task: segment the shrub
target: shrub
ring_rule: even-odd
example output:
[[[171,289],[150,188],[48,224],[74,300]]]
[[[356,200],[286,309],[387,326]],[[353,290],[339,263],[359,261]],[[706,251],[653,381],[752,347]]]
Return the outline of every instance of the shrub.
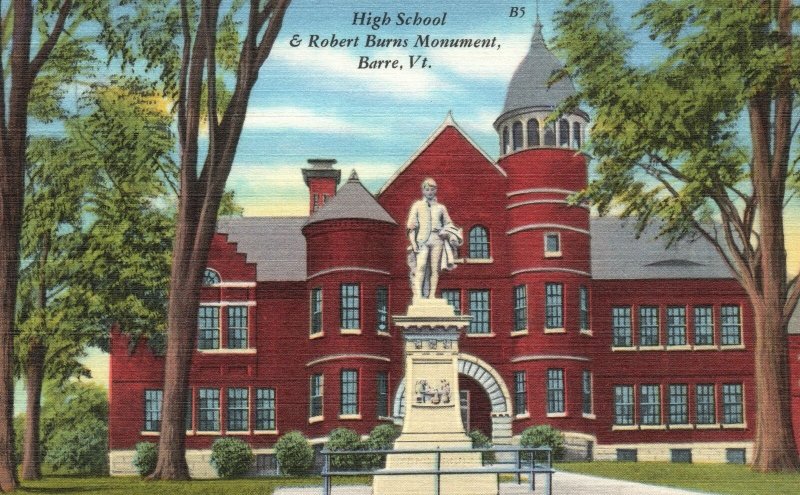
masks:
[[[240,439],[227,437],[219,439],[213,443],[210,461],[211,465],[216,469],[219,476],[223,478],[230,478],[245,475],[251,468],[254,461],[254,456],[249,445]]]
[[[348,450],[361,450],[362,446],[359,434],[353,430],[346,428],[335,428],[329,435],[329,440],[326,446],[329,450],[335,451]],[[330,466],[335,469],[351,469],[358,468],[361,464],[361,457],[357,454],[344,454],[340,455],[330,455]]]
[[[540,425],[528,428],[522,432],[519,445],[527,447],[548,447],[552,449],[552,455],[554,460],[558,460],[562,458],[564,451],[564,434],[549,425]],[[525,456],[527,460],[531,456]]]
[[[479,430],[474,430],[468,433],[468,435],[471,439],[473,448],[488,448],[493,446],[490,439]],[[494,452],[482,452],[482,458],[483,462],[491,464],[495,462],[495,456]]]
[[[105,423],[93,418],[89,418],[72,429],[57,429],[48,443],[48,448],[45,460],[56,470],[64,468],[71,471],[84,474],[105,474],[107,470],[107,460],[108,450],[107,445],[108,429]]]
[[[157,463],[158,449],[156,444],[148,442],[141,442],[136,444],[135,449],[136,452],[133,459],[133,463],[140,475],[144,477],[150,475],[155,470]]]
[[[307,473],[313,464],[314,452],[307,438],[301,433],[296,431],[292,431],[287,433],[280,438],[275,445],[276,457],[283,473],[290,475],[301,475]]]
[[[387,424],[382,424],[377,426],[370,432],[369,437],[364,443],[366,448],[372,450],[388,450],[393,448],[394,442],[399,435],[400,431],[395,425]],[[369,468],[379,468],[384,467],[385,455],[381,454],[371,454],[363,456],[364,467]]]

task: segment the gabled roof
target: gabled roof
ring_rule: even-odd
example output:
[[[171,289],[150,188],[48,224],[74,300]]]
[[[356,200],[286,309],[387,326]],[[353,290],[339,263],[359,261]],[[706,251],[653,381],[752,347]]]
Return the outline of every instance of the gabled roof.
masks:
[[[361,183],[356,172],[352,171],[349,179],[322,207],[312,214],[305,225],[309,225],[318,222],[337,219],[365,219],[397,224],[389,214],[375,199],[372,195]]]
[[[420,147],[389,179],[381,188],[376,195],[380,196],[394,181],[398,177],[433,143],[446,128],[452,127],[466,139],[470,145],[482,155],[502,176],[506,177],[507,173],[473,140],[469,136],[456,122],[452,116],[452,112],[448,112],[447,116],[441,124],[437,127]]]

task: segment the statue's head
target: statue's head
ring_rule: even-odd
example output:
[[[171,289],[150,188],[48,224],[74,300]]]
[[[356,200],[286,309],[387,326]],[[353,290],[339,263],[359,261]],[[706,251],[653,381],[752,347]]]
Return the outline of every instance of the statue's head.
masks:
[[[430,200],[434,199],[436,197],[437,189],[437,185],[434,179],[430,178],[423,179],[422,186],[422,192],[424,197]]]

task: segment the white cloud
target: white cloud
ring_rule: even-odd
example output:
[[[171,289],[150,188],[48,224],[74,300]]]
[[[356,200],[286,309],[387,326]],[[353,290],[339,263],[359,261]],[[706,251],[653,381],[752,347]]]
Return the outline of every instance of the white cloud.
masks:
[[[272,107],[254,107],[248,109],[245,124],[245,129],[274,130],[287,130],[312,132],[328,134],[339,134],[375,136],[384,135],[382,127],[369,127],[351,122],[341,117],[334,115],[327,115],[311,109],[292,106],[274,106]]]
[[[511,42],[507,41],[500,43],[500,49],[467,49],[449,48],[432,50],[427,54],[436,68],[441,66],[466,78],[486,80],[493,80],[505,82],[509,81],[515,70],[526,54],[530,45],[528,41]]]

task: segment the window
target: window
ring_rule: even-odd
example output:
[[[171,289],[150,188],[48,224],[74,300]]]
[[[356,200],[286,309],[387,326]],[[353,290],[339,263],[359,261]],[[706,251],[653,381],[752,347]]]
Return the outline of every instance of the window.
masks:
[[[723,424],[740,424],[744,423],[742,398],[742,384],[723,384]]]
[[[563,285],[560,283],[545,283],[545,327],[548,329],[559,329],[564,327],[563,318]]]
[[[460,302],[461,296],[461,291],[458,289],[445,289],[441,291],[441,297],[446,300],[448,304],[454,308],[455,314],[461,314],[461,306]]]
[[[468,333],[479,334],[486,334],[490,333],[490,302],[488,290],[470,290],[469,294],[470,314],[473,316],[468,329]]]
[[[614,403],[615,409],[614,420],[614,424],[624,426],[634,424],[634,391],[633,386],[629,385],[614,386]]]
[[[342,284],[340,289],[341,293],[340,300],[341,298],[340,329],[360,329],[360,300],[359,293],[360,289],[359,284]]]
[[[233,349],[243,349],[248,347],[248,308],[245,306],[230,306],[227,308],[228,314],[228,338],[227,347]]]
[[[538,119],[530,119],[527,124],[527,133],[528,147],[538,146],[540,145],[539,124]]]
[[[311,375],[310,384],[310,404],[309,415],[311,418],[323,416],[323,375],[321,374]]]
[[[210,268],[206,268],[204,272],[202,284],[204,286],[208,286],[217,285],[221,283],[221,279],[219,273],[214,270]]]
[[[685,345],[687,344],[686,333],[686,307],[672,306],[667,308],[667,331],[668,345],[672,346]]]
[[[561,256],[560,233],[546,233],[544,236],[545,256]]]
[[[671,453],[671,462],[676,463],[692,463],[692,454],[691,449],[670,449]]]
[[[643,306],[639,308],[639,346],[659,346],[659,314],[658,307],[650,306]]]
[[[727,448],[726,451],[726,462],[732,464],[746,464],[746,449],[736,448]]]
[[[612,347],[630,347],[634,344],[632,342],[631,319],[631,307],[614,307],[612,310]]]
[[[526,376],[526,372],[522,371],[518,371],[514,373],[514,410],[516,415],[522,415],[528,412],[527,407],[527,395]]]
[[[593,413],[592,388],[592,376],[590,371],[584,369],[582,377],[582,410],[583,414],[589,415]]]
[[[547,374],[547,414],[561,413],[565,413],[564,398],[564,373],[563,369],[548,369]]]
[[[341,370],[341,386],[340,409],[340,414],[345,415],[353,415],[358,414],[358,370]]]
[[[617,461],[626,462],[637,462],[637,458],[638,450],[636,449],[616,449],[616,455]]]
[[[515,310],[514,315],[514,331],[520,331],[527,329],[527,291],[525,285],[521,285],[514,288],[514,306]]]
[[[310,302],[311,322],[310,333],[313,334],[321,333],[323,328],[322,325],[322,294],[323,296],[322,288],[315,288],[311,290],[310,297]]]
[[[569,146],[569,135],[570,127],[569,122],[565,119],[560,119],[558,124],[559,138],[559,146],[565,147]]]
[[[583,286],[579,288],[579,320],[581,330],[589,330],[590,328],[589,298],[589,292],[587,288]]]
[[[389,417],[388,406],[389,392],[388,375],[386,372],[377,372],[376,395],[376,417]]]
[[[217,306],[200,306],[198,316],[198,349],[218,349],[220,346],[220,308]]]
[[[582,144],[582,140],[581,129],[580,123],[574,121],[573,126],[573,136],[572,134],[573,146],[575,149],[580,148]]]
[[[696,424],[715,424],[716,420],[715,393],[715,388],[714,384],[698,384],[696,387]]]
[[[695,345],[713,345],[714,341],[713,316],[712,306],[698,306],[694,308],[694,341]]]
[[[738,305],[723,305],[721,308],[721,345],[741,345],[741,332],[740,309]]]
[[[513,150],[515,151],[521,149],[523,146],[523,127],[521,122],[514,122],[512,126],[512,130]]]
[[[640,385],[640,424],[645,425],[657,425],[661,423],[660,385]]]
[[[379,286],[376,290],[376,330],[379,332],[388,332],[388,324],[389,320],[388,315],[388,288],[384,286]]]
[[[556,146],[556,138],[554,125],[553,121],[545,125],[544,134],[544,146]]]
[[[153,432],[160,430],[161,416],[161,411],[163,395],[162,390],[145,390],[144,401],[144,431]]]
[[[489,241],[487,230],[481,226],[475,226],[470,230],[468,239],[469,243],[469,258],[474,259],[486,259],[490,258]]]
[[[503,154],[507,154],[509,151],[509,132],[508,127],[504,127],[502,135],[502,139],[501,148],[503,150]]]
[[[247,388],[229,388],[227,396],[227,431],[247,431],[249,428],[249,400]]]
[[[675,425],[680,424],[689,424],[688,405],[688,385],[684,384],[670,384],[668,390],[669,424]]]
[[[271,388],[261,388],[256,389],[255,418],[255,429],[262,431],[272,431],[276,430],[275,390]]]
[[[219,389],[211,389],[199,388],[198,405],[198,431],[220,431],[220,393]]]

